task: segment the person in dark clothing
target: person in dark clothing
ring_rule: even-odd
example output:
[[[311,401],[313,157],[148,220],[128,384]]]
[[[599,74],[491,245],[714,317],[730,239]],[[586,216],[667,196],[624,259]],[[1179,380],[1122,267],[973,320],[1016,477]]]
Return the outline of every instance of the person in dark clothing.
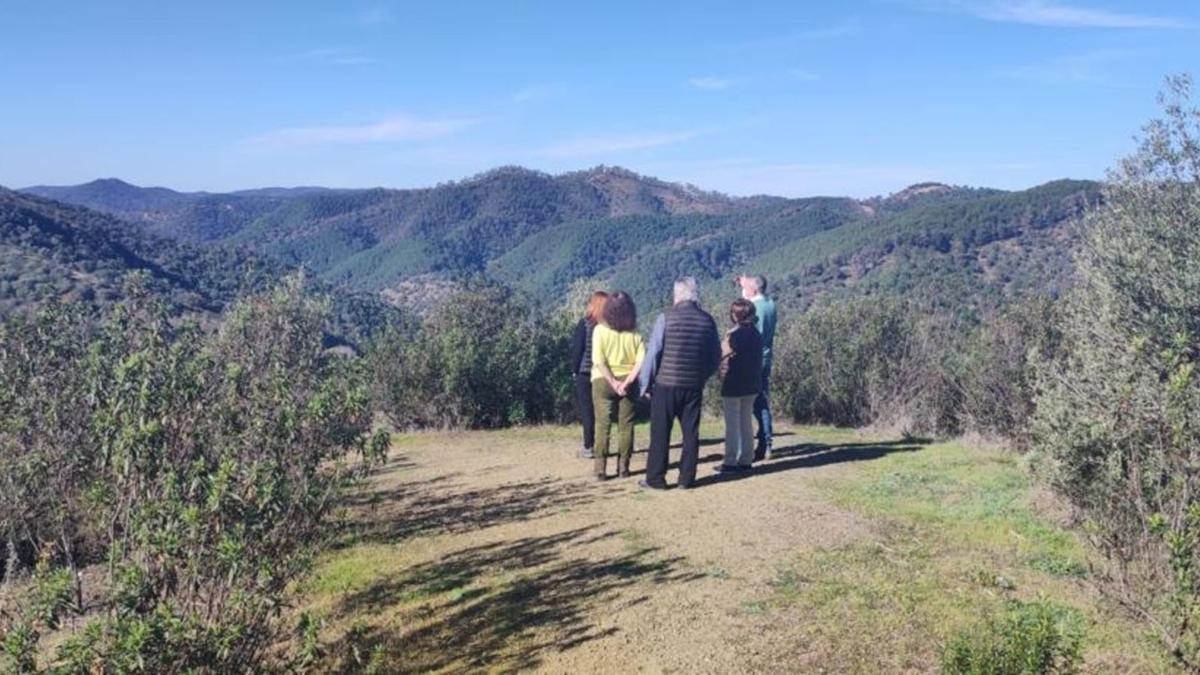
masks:
[[[683,439],[678,486],[685,489],[692,487],[695,480],[699,451],[699,426],[702,407],[702,395],[705,382],[717,370],[721,356],[720,341],[714,319],[699,307],[697,285],[694,278],[688,277],[676,281],[674,287],[674,306],[657,318],[640,378],[641,391],[651,393],[651,439],[645,479],[638,484],[644,488],[664,490],[671,431],[676,419],[680,421]]]
[[[754,416],[758,422],[757,443],[755,451],[755,461],[772,458],[773,440],[773,425],[770,404],[770,378],[773,360],[773,343],[777,320],[777,310],[775,301],[765,295],[767,288],[767,279],[760,275],[739,275],[736,279],[742,290],[742,296],[754,304],[756,311],[756,324],[763,341],[763,361],[760,392],[754,403]]]
[[[583,443],[580,456],[585,459],[594,458],[595,418],[591,379],[592,361],[592,340],[595,327],[600,322],[608,295],[605,291],[595,291],[591,296],[587,305],[585,315],[578,323],[573,333],[569,351],[569,362],[573,377],[578,411],[582,427]]]
[[[740,298],[731,303],[730,315],[733,326],[725,335],[722,362],[722,395],[725,424],[725,458],[717,471],[723,473],[744,471],[750,469],[755,456],[754,413],[755,401],[760,393],[763,362],[763,340],[756,326],[757,319],[755,306],[751,301]]]

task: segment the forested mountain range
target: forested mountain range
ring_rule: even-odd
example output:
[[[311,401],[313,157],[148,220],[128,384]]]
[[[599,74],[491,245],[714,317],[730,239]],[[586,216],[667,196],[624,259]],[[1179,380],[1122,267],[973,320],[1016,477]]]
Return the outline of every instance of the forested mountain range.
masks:
[[[238,297],[270,288],[295,268],[244,247],[193,244],[164,237],[105,213],[10,190],[0,187],[0,319],[10,313],[27,311],[53,301],[79,301],[100,308],[126,298],[131,274],[140,273],[146,290],[163,300],[174,314],[207,321]],[[315,279],[309,285],[334,297],[336,322],[332,342],[360,341],[379,323],[382,316],[392,311],[374,295],[342,289]]]
[[[415,190],[368,189],[276,188],[228,193],[183,193],[161,188],[142,188],[110,178],[76,186],[27,188],[25,192],[106,212],[109,227],[146,230],[141,236],[202,252],[214,246],[246,248],[285,266],[303,265],[328,281],[397,298],[425,284],[441,288],[467,277],[488,276],[529,294],[559,296],[578,279],[627,289],[654,305],[663,300],[670,280],[685,272],[713,282],[739,271],[763,271],[786,301],[802,306],[818,298],[865,292],[900,292],[949,309],[984,307],[1031,290],[1055,292],[1065,282],[1074,235],[1071,225],[1085,207],[1101,198],[1097,182],[1063,180],[1018,192],[923,183],[886,197],[863,200],[833,197],[790,199],[769,196],[735,198],[610,167],[553,175],[515,167],[504,167],[461,181]]]
[[[153,235],[114,217],[96,211],[0,188],[0,313],[54,299],[79,299],[104,305],[124,297],[124,282],[131,272],[143,272],[150,287],[181,311],[215,312],[239,294],[264,287],[269,280],[282,275],[283,265],[247,250],[196,246]]]

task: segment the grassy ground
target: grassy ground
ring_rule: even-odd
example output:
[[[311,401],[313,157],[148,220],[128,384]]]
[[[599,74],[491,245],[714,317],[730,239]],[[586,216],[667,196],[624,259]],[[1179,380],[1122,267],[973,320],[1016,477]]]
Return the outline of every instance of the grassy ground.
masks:
[[[1097,672],[1167,672],[1151,639],[1106,606],[1089,584],[1088,554],[1077,538],[1046,513],[1016,456],[1001,450],[880,437],[826,428],[794,428],[781,435],[779,456],[745,479],[721,480],[707,469],[719,461],[720,425],[704,425],[700,490],[643,493],[629,481],[590,482],[590,463],[573,458],[574,430],[540,427],[502,432],[397,436],[390,463],[350,504],[347,530],[302,589],[303,607],[325,622],[325,669],[460,672],[536,669],[555,672],[920,672],[936,670],[941,645],[956,632],[1004,609],[1009,601],[1042,599],[1064,609],[1084,630],[1085,670]],[[641,453],[633,461],[636,474],[645,462]]]
[[[830,501],[873,519],[876,537],[844,547],[801,552],[777,575],[774,592],[761,606],[767,610],[801,615],[806,641],[819,660],[835,671],[926,669],[931,644],[938,645],[987,616],[1001,614],[1012,601],[1045,600],[1082,619],[1086,669],[1105,672],[1169,672],[1152,639],[1106,606],[1089,582],[1088,553],[1074,533],[1053,522],[1045,507],[1035,508],[1035,492],[1018,456],[1004,450],[941,442],[914,453],[894,454],[817,484]],[[837,438],[843,433],[833,430],[810,430],[806,433]]]

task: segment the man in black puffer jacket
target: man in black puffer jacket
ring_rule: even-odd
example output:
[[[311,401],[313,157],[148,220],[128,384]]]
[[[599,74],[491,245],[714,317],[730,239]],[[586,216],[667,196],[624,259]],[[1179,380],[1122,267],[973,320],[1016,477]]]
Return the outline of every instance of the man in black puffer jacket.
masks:
[[[721,356],[720,340],[714,318],[699,307],[697,285],[694,278],[687,277],[674,282],[674,306],[656,318],[641,376],[642,392],[651,392],[651,436],[646,475],[640,486],[652,489],[664,489],[671,430],[676,419],[680,421],[683,439],[678,484],[680,488],[689,489],[695,480],[699,451],[699,426],[702,408],[702,395],[705,383],[718,369]]]

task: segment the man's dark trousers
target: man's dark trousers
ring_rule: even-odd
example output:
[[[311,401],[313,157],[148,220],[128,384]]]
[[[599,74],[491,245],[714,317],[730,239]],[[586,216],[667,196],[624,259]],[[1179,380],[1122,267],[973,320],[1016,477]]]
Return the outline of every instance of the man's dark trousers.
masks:
[[[653,487],[665,487],[665,477],[669,458],[670,436],[676,419],[680,420],[682,432],[682,450],[679,468],[679,487],[690,487],[695,480],[699,453],[699,426],[702,407],[702,388],[679,388],[659,385],[654,387],[651,399],[651,434],[649,455],[647,461],[646,482]]]
[[[575,388],[583,434],[583,447],[590,450],[594,448],[595,426],[594,403],[592,393],[592,383],[588,374],[575,374]]]

